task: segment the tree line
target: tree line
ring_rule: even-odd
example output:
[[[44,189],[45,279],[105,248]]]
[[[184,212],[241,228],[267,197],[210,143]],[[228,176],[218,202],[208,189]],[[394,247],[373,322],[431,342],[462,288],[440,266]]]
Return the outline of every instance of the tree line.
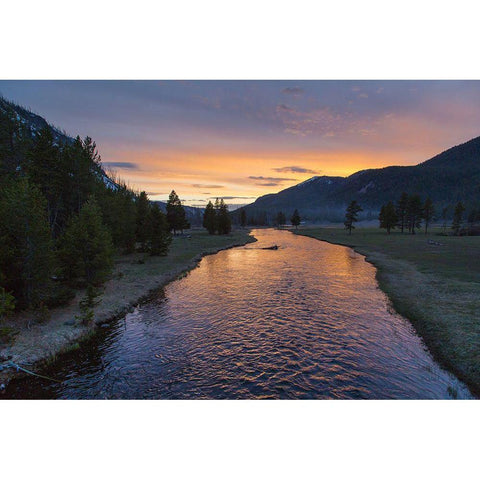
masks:
[[[396,202],[390,201],[381,207],[378,218],[379,222],[379,227],[386,230],[389,235],[392,229],[398,228],[401,233],[407,232],[413,235],[424,225],[424,233],[428,234],[428,229],[434,220],[438,220],[435,210],[433,202],[429,196],[424,202],[418,194],[409,195],[404,191]],[[347,206],[344,224],[349,233],[355,228],[354,223],[358,222],[358,214],[364,209],[354,200]],[[462,228],[464,217],[465,207],[462,202],[458,202],[454,208],[451,226],[454,235],[462,234]],[[469,231],[472,232],[475,224],[480,221],[480,210],[474,210],[468,215]],[[446,234],[448,214],[448,207],[443,207],[441,214],[441,218],[443,222],[443,233]]]
[[[403,192],[397,202],[390,201],[386,204],[382,205],[379,216],[380,228],[385,228],[388,234],[397,227],[403,233],[406,231],[413,235],[424,225],[424,233],[428,234],[428,229],[433,221],[439,219],[436,214],[433,202],[430,197],[427,197],[424,202],[418,194],[414,194],[410,195],[405,192]],[[455,236],[460,234],[464,219],[465,206],[460,201],[454,206],[451,227]],[[446,234],[449,207],[443,207],[441,214],[443,233]],[[480,217],[474,210],[469,217],[472,223],[476,222]]]
[[[207,229],[208,233],[212,235],[216,233],[222,235],[230,233],[232,228],[232,223],[228,208],[223,199],[217,198],[214,205],[210,200],[207,205],[203,217],[203,227]]]
[[[114,253],[146,252],[151,255],[167,255],[172,238],[171,232],[175,233],[189,227],[181,201],[173,190],[164,214],[156,203],[150,201],[145,192],[137,193],[120,179],[106,176],[96,144],[90,137],[58,140],[51,127],[44,127],[33,135],[18,118],[14,109],[7,107],[0,110],[0,251],[0,318],[14,309],[44,310],[67,302],[73,297],[76,288],[85,287],[91,292],[107,280],[112,270]]]

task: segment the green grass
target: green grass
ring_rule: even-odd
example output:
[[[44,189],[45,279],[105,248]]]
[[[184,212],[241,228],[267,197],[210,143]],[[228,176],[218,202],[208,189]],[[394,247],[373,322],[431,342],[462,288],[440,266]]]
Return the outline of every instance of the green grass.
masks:
[[[413,236],[396,232],[387,235],[385,231],[377,228],[356,228],[350,236],[343,228],[305,227],[296,233],[338,244],[351,246],[377,267],[377,279],[381,288],[387,293],[395,309],[411,321],[437,360],[469,385],[473,393],[480,396],[480,237],[453,237],[435,235],[441,231],[436,229],[427,235],[420,233]],[[427,240],[432,240],[442,245],[430,245]]]

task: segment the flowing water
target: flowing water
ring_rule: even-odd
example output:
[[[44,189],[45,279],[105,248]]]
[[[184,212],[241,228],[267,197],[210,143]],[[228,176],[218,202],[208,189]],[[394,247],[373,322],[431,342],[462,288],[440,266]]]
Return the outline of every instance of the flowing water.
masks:
[[[11,382],[5,396],[13,398],[173,398],[222,399],[257,398],[368,399],[391,398],[471,398],[468,388],[436,364],[409,322],[393,311],[384,293],[377,286],[374,267],[350,249],[282,231],[268,229],[252,231],[258,242],[205,257],[189,275],[168,285],[150,300],[82,345],[82,349],[65,355],[42,373],[64,381],[60,384],[30,377]],[[260,249],[274,244],[279,245],[278,251]]]

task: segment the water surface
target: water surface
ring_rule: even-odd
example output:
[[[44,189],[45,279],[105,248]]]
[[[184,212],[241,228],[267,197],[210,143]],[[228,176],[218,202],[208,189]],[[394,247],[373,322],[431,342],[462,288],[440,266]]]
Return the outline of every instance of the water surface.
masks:
[[[61,384],[30,378],[15,381],[9,385],[6,396],[21,398],[192,398],[229,399],[250,398],[360,399],[403,398],[471,398],[468,389],[452,375],[437,365],[408,321],[393,311],[384,293],[377,286],[374,267],[350,249],[282,231],[264,229],[252,231],[259,242],[205,257],[188,276],[172,283],[132,313],[103,330],[78,351],[64,355],[52,366],[41,373],[64,380]],[[280,245],[277,251],[260,249],[274,244]]]

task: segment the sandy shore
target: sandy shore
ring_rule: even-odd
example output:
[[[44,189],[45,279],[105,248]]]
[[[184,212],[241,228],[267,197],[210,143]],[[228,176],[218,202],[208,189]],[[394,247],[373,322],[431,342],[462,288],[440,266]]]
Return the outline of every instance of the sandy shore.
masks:
[[[151,257],[140,253],[117,257],[112,277],[105,285],[105,290],[98,305],[94,309],[94,322],[88,326],[82,325],[76,317],[80,314],[79,301],[84,295],[83,291],[77,292],[76,297],[66,306],[53,309],[49,319],[41,323],[33,321],[30,315],[24,312],[10,319],[6,325],[13,328],[18,332],[10,345],[0,345],[0,359],[9,359],[20,366],[30,369],[39,367],[42,363],[52,361],[58,355],[73,348],[78,348],[79,341],[93,334],[100,325],[108,323],[132,310],[139,303],[154,292],[197,266],[203,256],[207,255],[255,241],[248,230],[238,230],[227,236],[211,236],[202,231],[193,231],[191,237],[177,237],[173,240],[168,257]],[[3,368],[0,372],[0,386],[5,386],[14,377],[23,374],[12,368]]]

